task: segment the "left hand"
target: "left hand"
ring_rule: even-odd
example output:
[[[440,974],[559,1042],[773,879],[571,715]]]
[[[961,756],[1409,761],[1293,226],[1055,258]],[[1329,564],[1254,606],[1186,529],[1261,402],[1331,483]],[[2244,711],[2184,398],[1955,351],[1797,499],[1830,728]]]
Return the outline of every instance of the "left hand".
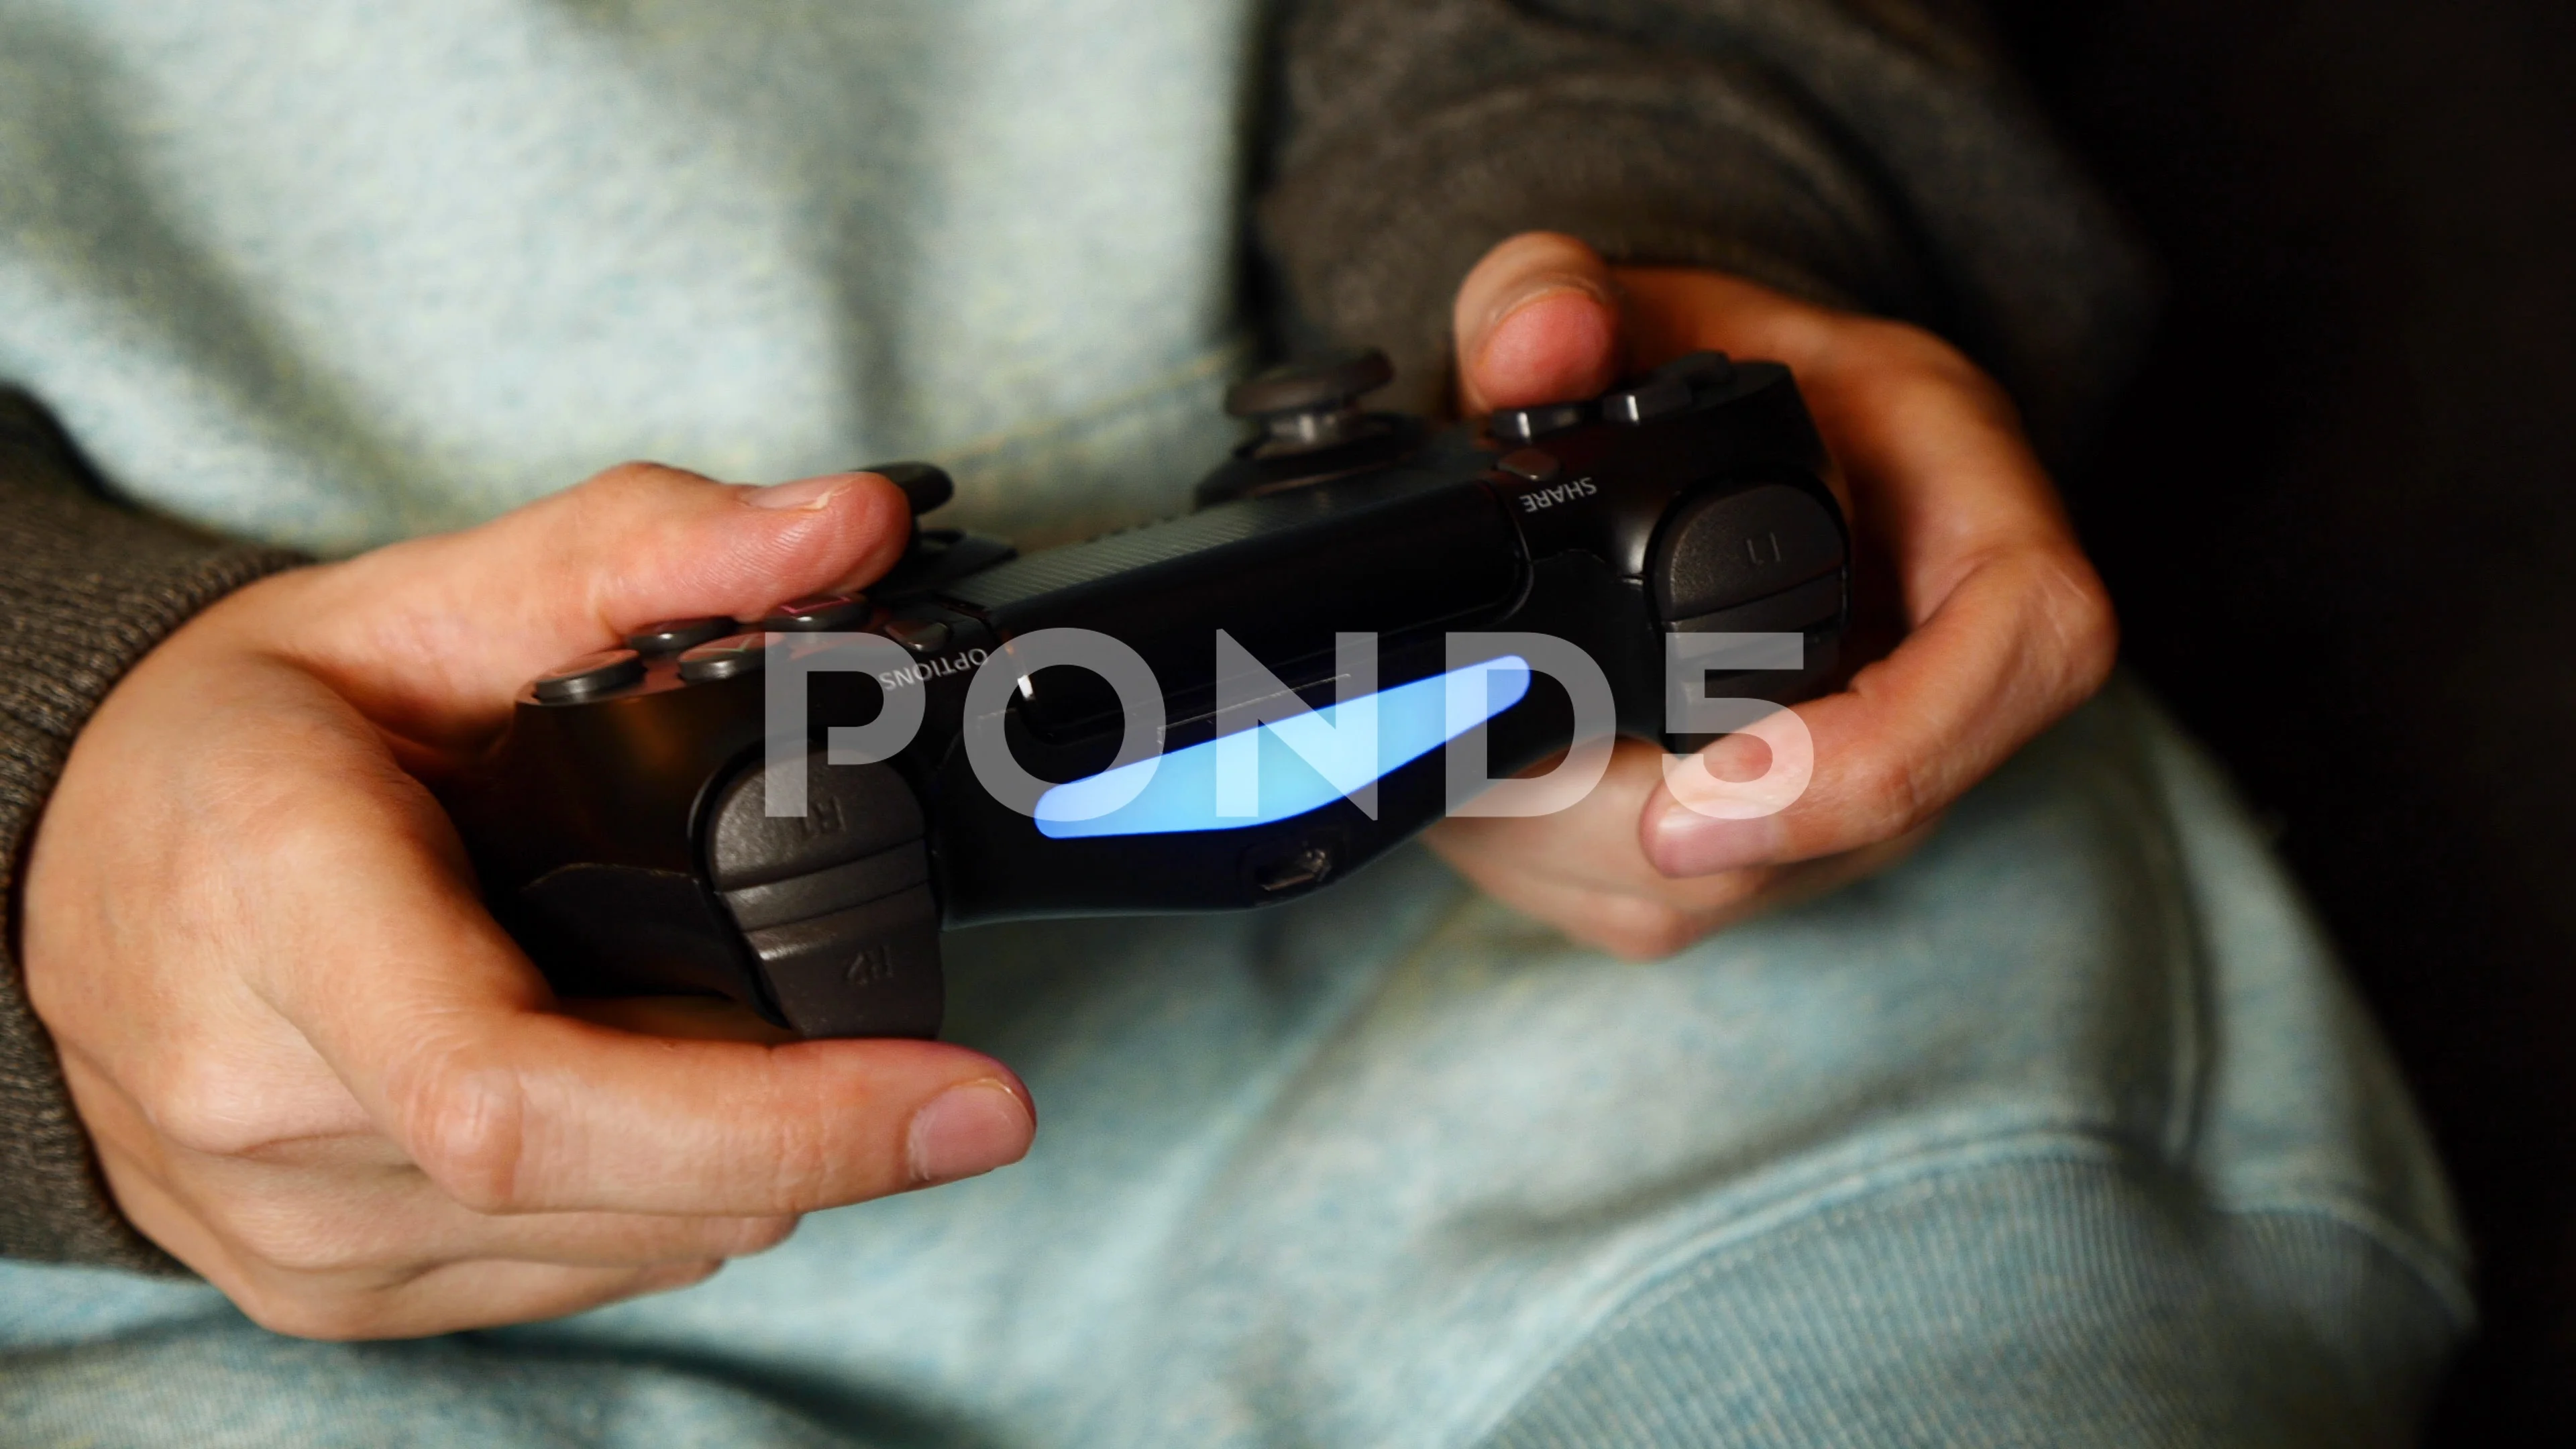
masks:
[[[1470,272],[1455,304],[1459,407],[1464,414],[1597,394],[1622,375],[1704,347],[1789,364],[1845,480],[1857,550],[1892,564],[1904,634],[1891,653],[1860,668],[1843,691],[1796,707],[1815,744],[1812,783],[1790,808],[1762,819],[1720,819],[1691,810],[1666,783],[1663,751],[1641,740],[1621,739],[1603,782],[1577,806],[1549,817],[1445,819],[1429,835],[1434,848],[1481,889],[1581,941],[1631,959],[1661,958],[1746,915],[1827,890],[1898,860],[1963,792],[2102,685],[2116,654],[2116,628],[2108,599],[2001,389],[1949,344],[1913,326],[1828,310],[1710,270],[1611,267],[1579,240],[1530,232],[1501,243]],[[1702,753],[1710,775],[1740,781],[1764,772],[1767,747],[1733,734]]]

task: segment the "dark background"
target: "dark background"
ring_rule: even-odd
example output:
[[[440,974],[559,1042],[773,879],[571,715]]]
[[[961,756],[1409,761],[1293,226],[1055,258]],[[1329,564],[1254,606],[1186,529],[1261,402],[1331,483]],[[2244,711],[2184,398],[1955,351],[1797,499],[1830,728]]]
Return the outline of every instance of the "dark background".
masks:
[[[2450,1377],[2430,1437],[2437,1446],[2576,1443],[2576,871],[2576,414],[2576,4],[2553,0],[2434,5],[2383,0],[2007,0],[2000,14],[2034,87],[2161,254],[2173,295],[2155,354],[2096,453],[2068,477],[2083,531],[2121,603],[2128,658],[2226,760],[2322,910],[2402,1058],[2451,1168],[2479,1251],[2484,1332]]]

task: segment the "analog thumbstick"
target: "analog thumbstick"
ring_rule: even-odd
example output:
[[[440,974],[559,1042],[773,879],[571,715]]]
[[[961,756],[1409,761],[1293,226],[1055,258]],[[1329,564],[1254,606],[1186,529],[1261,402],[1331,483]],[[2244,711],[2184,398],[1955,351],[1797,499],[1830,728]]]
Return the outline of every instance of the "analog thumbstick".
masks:
[[[1225,401],[1227,414],[1240,418],[1263,418],[1287,413],[1330,412],[1345,409],[1393,380],[1394,368],[1383,351],[1372,348],[1285,363],[1229,388]]]
[[[1258,450],[1261,457],[1297,453],[1334,445],[1377,430],[1358,407],[1359,399],[1393,381],[1394,369],[1384,352],[1371,348],[1283,364],[1233,386],[1225,397],[1226,412],[1235,417],[1262,420],[1266,433]]]

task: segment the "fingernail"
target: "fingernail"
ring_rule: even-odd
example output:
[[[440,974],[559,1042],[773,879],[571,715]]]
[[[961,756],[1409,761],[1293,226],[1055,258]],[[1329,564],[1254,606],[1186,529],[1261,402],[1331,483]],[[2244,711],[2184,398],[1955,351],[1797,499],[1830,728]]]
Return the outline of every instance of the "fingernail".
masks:
[[[793,510],[820,511],[851,487],[857,475],[835,474],[760,487],[746,494],[743,501],[754,507],[773,510]]]
[[[918,1111],[910,1124],[908,1146],[911,1171],[916,1184],[931,1185],[978,1175],[1019,1160],[1027,1151],[1033,1131],[1032,1117],[1020,1096],[999,1080],[985,1079],[950,1088]]]
[[[1499,298],[1488,311],[1484,332],[1489,336],[1514,315],[1540,300],[1559,294],[1578,295],[1609,306],[1612,300],[1599,279],[1579,273],[1565,272],[1539,272],[1523,279]]]
[[[1775,815],[1749,819],[1715,818],[1697,813],[1679,800],[1664,803],[1661,814],[1648,825],[1646,844],[1649,859],[1666,877],[1685,878],[1718,874],[1773,861],[1784,844],[1784,833]]]

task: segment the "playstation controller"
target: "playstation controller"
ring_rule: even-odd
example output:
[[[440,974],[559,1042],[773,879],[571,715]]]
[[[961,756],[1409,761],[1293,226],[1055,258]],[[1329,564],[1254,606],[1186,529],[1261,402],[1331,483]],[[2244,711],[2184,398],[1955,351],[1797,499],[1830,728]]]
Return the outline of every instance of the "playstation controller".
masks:
[[[1460,774],[1502,780],[1615,730],[1684,753],[1707,742],[1687,706],[1698,700],[1797,701],[1831,681],[1847,621],[1851,547],[1820,440],[1786,367],[1695,353],[1591,399],[1510,410],[1447,431],[1361,405],[1392,373],[1373,350],[1275,370],[1233,387],[1226,406],[1258,429],[1197,487],[1191,512],[1042,552],[920,522],[954,493],[947,473],[918,462],[874,468],[905,491],[917,520],[904,558],[866,592],[789,601],[761,618],[666,621],[530,681],[496,750],[442,792],[497,916],[564,996],[685,994],[727,997],[804,1036],[935,1036],[943,1013],[942,928],[1033,917],[1230,910],[1290,900],[1328,886],[1456,807]],[[1724,638],[1771,642],[1747,654],[1696,647]]]

